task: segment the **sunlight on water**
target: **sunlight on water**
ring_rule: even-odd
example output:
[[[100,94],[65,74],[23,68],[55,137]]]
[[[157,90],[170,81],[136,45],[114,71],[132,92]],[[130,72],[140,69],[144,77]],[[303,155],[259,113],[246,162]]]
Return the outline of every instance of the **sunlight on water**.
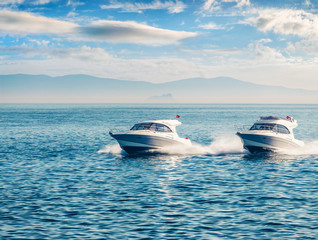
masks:
[[[318,157],[318,105],[175,105],[118,105],[6,105],[0,109],[0,188],[1,192],[0,239],[197,239],[317,239]],[[247,123],[261,115],[268,114],[278,115],[285,112],[294,115],[301,123],[295,135],[306,142],[301,150],[289,150],[285,153],[269,153],[251,154],[244,149],[232,126]],[[148,119],[160,119],[174,117],[176,112],[183,114],[183,124],[178,130],[178,135],[189,137],[193,143],[191,147],[180,146],[149,153],[128,155],[108,133],[109,128],[131,125],[136,122]]]

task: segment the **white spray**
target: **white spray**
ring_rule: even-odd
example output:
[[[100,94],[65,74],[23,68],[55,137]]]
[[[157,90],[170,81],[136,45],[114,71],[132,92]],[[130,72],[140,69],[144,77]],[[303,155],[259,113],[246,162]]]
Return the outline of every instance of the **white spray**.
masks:
[[[247,151],[243,149],[242,144],[240,140],[237,136],[233,135],[225,136],[218,137],[212,142],[208,145],[203,145],[198,143],[192,142],[192,145],[177,145],[158,150],[152,151],[153,152],[166,154],[173,155],[210,155],[233,154],[239,154]],[[117,155],[121,155],[125,152],[121,150],[120,146],[116,143],[116,144],[107,145],[102,149],[97,152],[99,153],[110,154]]]

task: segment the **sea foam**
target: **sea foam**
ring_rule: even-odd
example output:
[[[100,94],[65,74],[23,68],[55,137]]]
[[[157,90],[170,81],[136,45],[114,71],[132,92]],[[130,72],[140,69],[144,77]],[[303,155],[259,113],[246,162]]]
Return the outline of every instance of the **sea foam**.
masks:
[[[183,155],[187,156],[192,155],[212,155],[235,154],[239,154],[247,151],[243,149],[242,144],[240,140],[237,136],[230,135],[228,136],[222,136],[218,137],[208,145],[200,144],[201,143],[192,142],[192,145],[180,145],[170,146],[166,148],[155,150],[149,152],[155,153],[159,153],[173,155]],[[120,147],[118,143],[114,144],[106,145],[105,147],[98,151],[98,153],[102,154],[125,155],[125,153]]]
[[[280,151],[281,153],[289,155],[318,155],[318,140],[315,140],[311,141],[305,142],[304,146],[303,146],[299,148],[284,150]]]
[[[210,144],[206,145],[195,142],[192,142],[192,145],[177,145],[157,150],[150,151],[150,153],[158,153],[172,155],[197,156],[202,155],[216,155],[239,154],[249,154],[249,152],[243,148],[243,146],[240,140],[237,136],[227,135],[229,136],[221,136],[214,139]],[[303,147],[299,148],[284,150],[279,151],[278,153],[288,155],[318,155],[318,140],[305,142]],[[114,143],[105,146],[97,152],[101,154],[123,155],[127,155],[127,153],[121,149],[118,143]]]

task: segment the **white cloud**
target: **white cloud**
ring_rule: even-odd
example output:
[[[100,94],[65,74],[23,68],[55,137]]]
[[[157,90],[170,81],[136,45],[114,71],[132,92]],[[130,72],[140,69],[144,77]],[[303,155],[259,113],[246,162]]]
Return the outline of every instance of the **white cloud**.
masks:
[[[20,4],[24,2],[26,0],[1,0],[0,3],[0,5],[7,5],[16,4]]]
[[[33,42],[40,46],[49,46],[47,45],[51,42],[50,41],[46,40],[40,40],[42,41],[34,39],[31,39],[28,41]]]
[[[305,5],[307,7],[313,6],[312,5],[312,4],[310,0],[305,0],[304,6]]]
[[[176,31],[169,30],[157,28],[143,24],[138,23],[131,21],[124,22],[120,21],[114,21],[100,20],[94,22],[90,25],[78,27],[78,30],[82,36],[85,36],[93,39],[102,41],[119,42],[133,43],[151,45],[159,45],[172,44],[186,38],[193,37],[197,36],[197,34],[192,32]]]
[[[102,48],[92,48],[86,45],[79,48],[52,48],[40,47],[36,48],[28,46],[24,44],[20,46],[10,47],[5,47],[7,48],[2,47],[0,48],[1,52],[20,54],[22,59],[28,59],[36,57],[41,57],[43,60],[55,58],[60,59],[72,60],[90,61],[88,62],[94,61],[98,61],[103,62],[114,58]],[[34,42],[40,45],[45,45],[49,42],[44,41],[30,40],[30,42]]]
[[[26,2],[26,0],[1,0],[0,3],[0,5],[12,5],[21,4]],[[31,3],[29,4],[36,5],[42,5],[47,4],[53,1],[57,1],[55,0],[33,0],[29,2]]]
[[[24,12],[18,12],[12,11],[4,10],[0,12],[0,33],[9,34],[19,34],[23,35],[30,34],[53,34],[62,35],[67,34],[72,32],[76,26],[76,24],[68,22],[62,21],[56,19],[39,16],[30,13]]]
[[[199,25],[199,28],[202,28],[208,30],[217,30],[226,29],[222,26],[214,24],[216,23],[211,22],[207,24],[205,24]]]
[[[221,49],[213,47],[205,49],[182,49],[183,52],[185,52],[193,54],[199,56],[210,57],[208,56],[216,57],[214,56],[221,57],[231,57],[236,56],[240,54],[244,53],[244,51],[239,49]],[[202,61],[205,61],[205,59],[202,59]]]
[[[80,40],[114,42],[126,43],[143,44],[156,46],[157,45],[174,44],[184,39],[197,36],[197,33],[191,32],[167,30],[167,29],[156,28],[148,25],[130,21],[125,22],[121,21],[107,21],[102,20],[96,21],[89,25],[83,25],[83,26],[69,22],[40,16],[25,12],[17,12],[5,10],[0,11],[0,33],[16,35],[41,34],[54,34],[60,36],[66,36],[71,40],[76,41]]]
[[[260,84],[275,85],[280,85],[297,88],[318,89],[317,80],[318,70],[317,66],[318,62],[318,58],[313,58],[306,61],[295,62],[282,56],[280,52],[265,45],[271,43],[269,39],[262,39],[252,43],[246,51],[250,51],[251,56],[242,51],[215,49],[206,49],[204,54],[198,50],[197,52],[193,51],[185,57],[172,57],[170,54],[159,57],[145,58],[137,58],[117,57],[100,48],[94,48],[86,46],[79,48],[35,48],[24,45],[15,47],[1,47],[0,51],[9,54],[4,58],[0,58],[0,72],[3,74],[25,73],[34,74],[47,74],[52,76],[70,74],[86,74],[103,77],[131,80],[158,82],[164,82],[194,77],[207,77],[228,76]],[[10,57],[17,54],[20,54],[18,59]],[[227,51],[229,56],[225,56]]]
[[[80,60],[86,62],[92,61],[96,62],[103,62],[108,61],[113,59],[113,57],[103,49],[101,48],[94,48],[86,46],[84,46],[80,48],[57,49],[53,49],[48,52],[49,56],[54,57],[58,57],[56,58],[63,59]]]
[[[216,0],[206,0],[203,5],[202,8],[203,11],[208,11],[212,12],[211,11],[220,9],[220,5],[219,4]]]
[[[248,0],[237,0],[235,1],[228,1],[231,2],[235,2],[238,4],[236,5],[237,7],[250,6],[250,1]]]
[[[242,23],[248,24],[254,26],[263,32],[273,32],[281,35],[288,36],[292,35],[301,38],[301,40],[293,43],[289,42],[285,50],[289,51],[294,53],[298,51],[311,55],[314,54],[318,54],[318,15],[307,12],[303,10],[283,9],[265,9],[263,10],[257,10],[257,17],[251,17]]]
[[[303,40],[296,42],[292,43],[290,42],[287,44],[286,51],[290,53],[294,53],[299,52],[300,54],[304,53],[308,55],[318,55],[318,44],[317,40],[311,39],[303,39]]]
[[[79,1],[69,0],[68,0],[67,5],[67,6],[71,6],[75,8],[82,5],[85,5],[85,3]]]
[[[249,50],[256,58],[256,60],[258,60],[257,64],[268,64],[272,65],[281,63],[285,64],[288,61],[279,50],[270,47],[265,45],[265,44],[270,43],[273,41],[270,39],[260,39],[262,40],[255,41],[249,44]]]
[[[149,3],[145,3],[137,2],[138,3],[121,2],[114,0],[116,1],[110,1],[112,2],[108,5],[101,5],[102,10],[103,9],[120,9],[125,12],[136,12],[141,13],[145,10],[154,10],[167,9],[169,13],[178,13],[183,12],[186,7],[186,5],[181,1],[175,0],[177,1],[167,1],[153,0],[155,1]]]
[[[35,0],[31,2],[33,3],[31,4],[36,5],[42,5],[47,4],[53,1],[51,0]]]
[[[289,35],[296,35],[300,37],[307,38],[313,38],[318,39],[318,15],[306,12],[304,10],[282,9],[267,9],[258,11],[258,16],[249,18],[246,22],[257,27],[261,31],[265,32],[272,31],[278,34]]]
[[[240,8],[251,5],[249,0],[205,0],[205,1],[201,9],[204,12],[213,12],[222,9],[226,3],[230,3],[234,4],[234,7]]]

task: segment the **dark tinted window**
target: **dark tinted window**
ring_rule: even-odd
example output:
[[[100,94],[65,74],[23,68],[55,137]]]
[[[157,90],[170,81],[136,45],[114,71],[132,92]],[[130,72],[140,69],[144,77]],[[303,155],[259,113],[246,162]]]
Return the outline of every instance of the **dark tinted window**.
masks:
[[[277,132],[284,134],[289,134],[290,132],[289,131],[285,126],[281,125],[277,125]]]
[[[171,129],[165,125],[161,124],[155,124],[156,126],[156,131],[163,132],[171,132]]]
[[[283,125],[269,124],[255,124],[249,129],[252,130],[267,130],[276,132],[284,134],[290,134],[289,130],[284,126]]]
[[[151,123],[142,123],[140,124],[136,124],[130,129],[133,130],[149,130],[151,126]]]
[[[275,124],[255,124],[249,129],[252,130],[269,130],[274,131]]]
[[[162,124],[156,123],[139,123],[141,124],[136,124],[130,129],[133,130],[148,130],[162,132],[172,132],[170,128],[167,126]]]

